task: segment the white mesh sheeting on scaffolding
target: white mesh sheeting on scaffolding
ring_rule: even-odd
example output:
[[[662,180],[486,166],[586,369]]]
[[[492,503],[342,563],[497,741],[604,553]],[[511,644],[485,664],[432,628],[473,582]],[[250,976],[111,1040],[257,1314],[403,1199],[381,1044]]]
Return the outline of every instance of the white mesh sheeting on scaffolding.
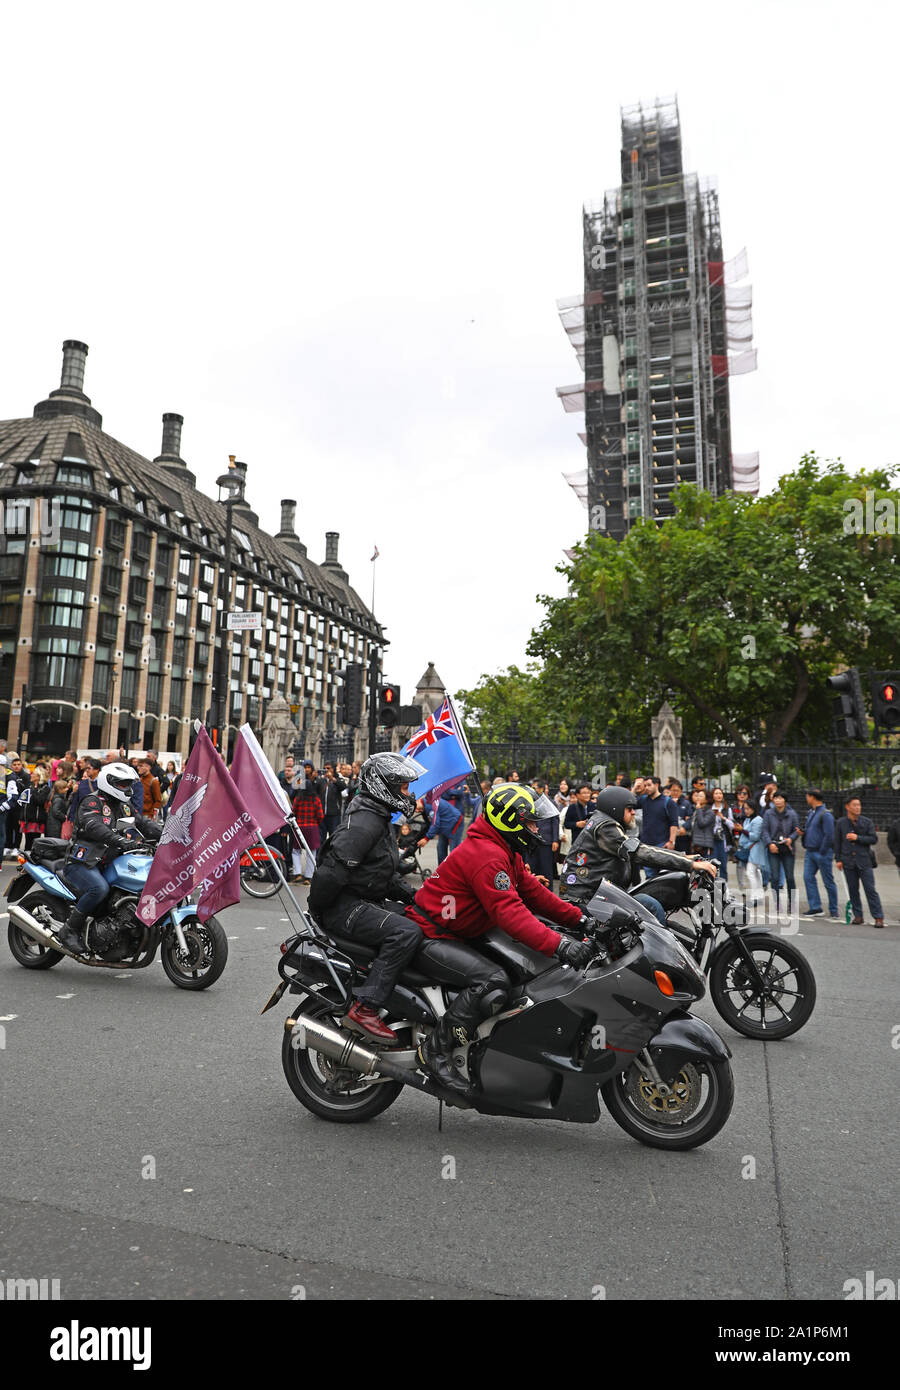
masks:
[[[758,496],[759,488],[759,452],[747,454],[732,454],[732,472],[734,491]]]
[[[757,349],[750,349],[729,357],[728,367],[729,375],[733,376],[751,372],[757,370]]]
[[[563,473],[563,477],[586,509],[588,505],[588,479],[587,468],[578,472],[570,474]]]
[[[603,377],[606,384],[606,392],[613,395],[620,394],[620,368],[618,343],[615,335],[605,334],[602,341],[603,361]]]
[[[578,437],[585,446],[587,446],[587,436],[586,432],[579,432]]]
[[[724,265],[724,279],[726,286],[731,285],[744,278],[748,273],[748,261],[746,247]]]
[[[560,399],[565,413],[573,413],[585,410],[585,390],[584,383],[579,383],[575,385],[556,388],[556,393]]]
[[[726,310],[739,309],[749,309],[752,305],[752,286],[738,286],[726,285],[724,292]]]

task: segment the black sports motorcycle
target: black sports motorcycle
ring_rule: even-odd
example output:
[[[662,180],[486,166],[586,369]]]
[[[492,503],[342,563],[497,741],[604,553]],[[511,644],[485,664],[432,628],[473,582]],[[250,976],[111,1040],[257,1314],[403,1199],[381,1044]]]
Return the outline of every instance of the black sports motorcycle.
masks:
[[[747,924],[747,912],[741,900],[729,896],[727,886],[704,871],[674,871],[661,873],[625,892],[603,880],[594,901],[600,916],[632,902],[635,893],[653,896],[666,910],[668,929],[674,933],[708,976],[710,996],[720,1016],[737,1031],[750,1038],[768,1040],[786,1039],[806,1024],[816,1003],[816,981],[810,964],[796,945],[762,925]],[[649,918],[653,915],[637,903]]]
[[[383,1016],[402,1041],[400,1048],[381,1049],[370,1037],[362,1041],[342,1025],[355,986],[366,973],[375,951],[347,938],[325,934],[307,917],[307,930],[283,943],[278,969],[282,979],[262,1012],[274,1006],[286,990],[299,996],[295,1011],[286,1019],[282,1055],[285,1077],[299,1102],[320,1118],[346,1123],[368,1120],[390,1107],[405,1084],[451,1104],[488,1114],[589,1123],[600,1118],[600,1096],[615,1121],[639,1142],[669,1150],[691,1149],[711,1140],[726,1123],[734,1100],[729,1048],[711,1027],[687,1011],[706,992],[703,973],[677,939],[629,900],[627,910],[612,911],[597,927],[595,958],[581,970],[564,965],[493,929],[478,940],[478,947],[504,966],[514,985],[509,1008],[480,1025],[473,1040],[457,1049],[452,1060],[469,1085],[468,1095],[445,1091],[420,1069],[415,1049],[449,1004],[454,993],[411,967],[402,974]]]

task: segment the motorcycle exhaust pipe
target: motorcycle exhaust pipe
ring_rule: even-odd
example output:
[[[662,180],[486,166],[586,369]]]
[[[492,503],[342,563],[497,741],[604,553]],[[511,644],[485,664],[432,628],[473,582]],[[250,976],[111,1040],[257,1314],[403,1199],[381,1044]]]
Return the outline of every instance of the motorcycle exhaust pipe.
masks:
[[[40,944],[61,953],[72,955],[62,943],[30,914],[18,904],[9,904],[9,917],[14,923]]]
[[[469,1108],[466,1102],[454,1095],[451,1100],[447,1093],[412,1069],[406,1068],[366,1048],[346,1034],[329,1027],[318,1020],[300,1015],[285,1020],[285,1030],[302,1030],[303,1045],[329,1057],[342,1066],[358,1071],[365,1075],[380,1074],[462,1107]]]

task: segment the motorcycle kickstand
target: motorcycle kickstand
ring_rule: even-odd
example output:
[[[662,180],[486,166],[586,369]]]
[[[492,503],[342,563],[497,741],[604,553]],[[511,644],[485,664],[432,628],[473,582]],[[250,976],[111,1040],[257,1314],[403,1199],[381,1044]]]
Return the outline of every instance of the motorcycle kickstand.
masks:
[[[638,1059],[646,1069],[651,1079],[662,1097],[666,1097],[672,1094],[672,1090],[662,1079],[656,1067],[653,1063],[647,1047],[642,1052],[638,1054]]]

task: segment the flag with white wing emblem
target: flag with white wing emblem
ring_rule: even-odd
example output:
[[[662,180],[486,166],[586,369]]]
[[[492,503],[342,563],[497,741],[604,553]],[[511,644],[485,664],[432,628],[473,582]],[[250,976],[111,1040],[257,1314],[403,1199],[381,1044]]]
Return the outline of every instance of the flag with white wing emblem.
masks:
[[[240,857],[243,850],[260,838],[256,822],[204,728],[200,728],[170,809],[138,909],[139,919],[150,926],[183,900],[198,890],[197,917],[202,922],[214,913],[240,900]]]

